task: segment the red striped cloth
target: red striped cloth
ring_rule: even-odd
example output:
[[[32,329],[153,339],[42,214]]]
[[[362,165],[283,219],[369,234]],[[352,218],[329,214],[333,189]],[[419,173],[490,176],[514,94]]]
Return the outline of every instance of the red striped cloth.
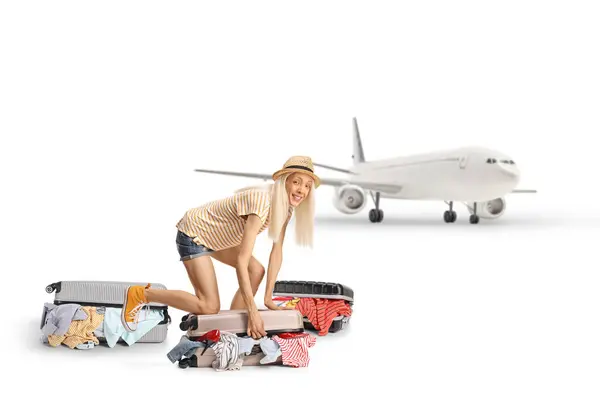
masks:
[[[302,298],[297,304],[295,308],[310,321],[320,336],[326,335],[332,323],[334,318],[341,315],[349,317],[352,312],[350,305],[343,300],[335,300],[315,298]]]
[[[316,336],[305,334],[300,334],[293,337],[287,336],[287,338],[283,338],[276,335],[272,336],[272,339],[279,344],[282,355],[282,361],[283,365],[295,367],[304,367],[308,366],[310,360],[309,353],[309,348],[314,346],[316,342]]]

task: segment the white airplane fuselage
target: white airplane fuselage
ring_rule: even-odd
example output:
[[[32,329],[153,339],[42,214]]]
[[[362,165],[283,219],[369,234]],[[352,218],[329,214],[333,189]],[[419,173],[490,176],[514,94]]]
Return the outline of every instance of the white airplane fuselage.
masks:
[[[353,118],[353,149],[352,153],[353,165],[349,168],[340,168],[328,165],[314,163],[315,166],[343,173],[343,178],[322,177],[321,184],[334,186],[333,202],[336,209],[344,214],[357,214],[368,204],[368,193],[373,198],[374,208],[369,210],[369,220],[374,223],[382,223],[384,215],[380,202],[381,198],[442,201],[448,203],[448,209],[443,212],[444,223],[453,223],[457,221],[457,214],[453,207],[455,202],[465,203],[469,214],[469,223],[477,224],[480,218],[493,219],[503,216],[506,206],[505,196],[511,193],[537,192],[534,190],[516,189],[520,180],[520,171],[516,163],[508,156],[499,151],[480,147],[465,147],[379,160],[368,161],[364,153],[356,118]],[[195,169],[200,172],[257,178],[268,180],[272,179],[272,175],[268,173]]]
[[[517,166],[510,157],[497,151],[479,147],[465,147],[446,151],[441,151],[356,164],[350,169],[354,174],[350,175],[350,181],[358,181],[373,180],[403,186],[399,193],[389,193],[381,192],[381,197],[404,199],[414,199],[470,202],[475,201],[485,201],[501,197],[509,193],[519,184],[520,172]]]

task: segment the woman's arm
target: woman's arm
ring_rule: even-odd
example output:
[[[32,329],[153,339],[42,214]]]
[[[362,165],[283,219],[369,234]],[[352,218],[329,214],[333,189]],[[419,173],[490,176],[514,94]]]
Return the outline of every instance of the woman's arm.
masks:
[[[282,262],[282,250],[286,229],[290,219],[289,216],[282,228],[278,242],[274,243],[270,254],[265,292],[264,301],[265,306],[270,309],[280,309],[283,307],[277,307],[272,300],[272,295],[277,278]]]
[[[262,225],[260,218],[255,214],[248,215],[244,230],[243,237],[237,259],[237,268],[236,268],[239,285],[243,299],[247,307],[248,311],[256,311],[257,309],[254,301],[254,297],[250,283],[248,267],[249,267],[249,263],[254,247],[256,238],[259,230]]]
[[[250,281],[248,268],[250,259],[254,248],[256,238],[259,230],[263,223],[256,214],[249,214],[245,226],[240,250],[238,254],[236,270],[241,294],[248,310],[248,321],[247,334],[255,339],[266,336],[263,323],[255,303]]]

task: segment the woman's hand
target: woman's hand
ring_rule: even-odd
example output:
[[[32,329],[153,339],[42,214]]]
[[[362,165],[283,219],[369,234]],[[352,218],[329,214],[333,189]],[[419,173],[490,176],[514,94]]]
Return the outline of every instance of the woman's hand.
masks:
[[[268,298],[265,298],[264,301],[265,306],[270,310],[279,310],[294,309],[294,307],[292,306],[278,306],[274,303],[272,299]]]
[[[267,335],[264,329],[264,323],[258,311],[253,310],[248,312],[248,320],[247,335],[255,339],[259,339]]]

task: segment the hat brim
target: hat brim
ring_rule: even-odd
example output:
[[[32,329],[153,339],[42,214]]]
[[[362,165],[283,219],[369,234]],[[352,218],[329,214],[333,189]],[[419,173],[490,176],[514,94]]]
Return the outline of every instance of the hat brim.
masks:
[[[309,176],[314,179],[314,184],[315,188],[319,187],[320,185],[320,179],[317,175],[312,172],[303,169],[297,168],[292,168],[294,167],[290,168],[287,168],[276,171],[272,176],[274,181],[275,180],[276,180],[280,177],[286,174],[291,174],[296,172],[308,175]]]

